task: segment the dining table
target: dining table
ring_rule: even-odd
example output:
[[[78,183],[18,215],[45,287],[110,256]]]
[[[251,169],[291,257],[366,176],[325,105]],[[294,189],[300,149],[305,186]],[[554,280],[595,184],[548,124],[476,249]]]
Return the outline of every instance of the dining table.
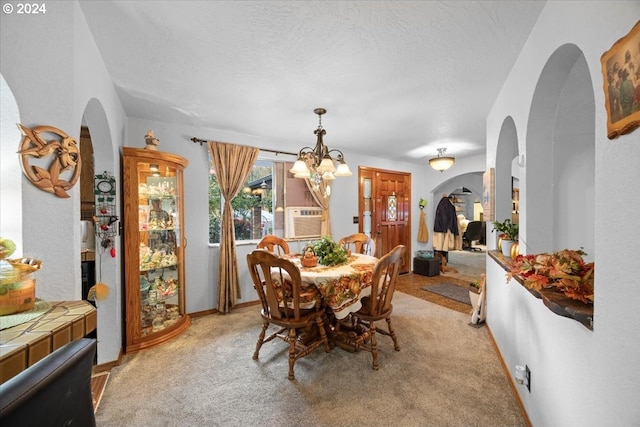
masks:
[[[371,294],[371,278],[377,258],[364,254],[351,253],[348,258],[347,262],[332,266],[326,266],[319,264],[313,267],[303,267],[300,261],[300,255],[295,254],[287,256],[300,270],[303,288],[313,287],[317,288],[327,306],[338,321],[347,318],[350,313],[358,311],[362,306],[361,299]]]
[[[374,267],[378,258],[365,254],[351,253],[346,262],[332,266],[317,265],[312,267],[306,267],[301,264],[301,254],[285,254],[284,257],[292,261],[300,270],[303,291],[307,296],[301,303],[301,308],[312,309],[316,303],[313,292],[304,292],[310,289],[315,290],[320,293],[327,312],[327,329],[332,343],[350,352],[358,352],[362,345],[370,339],[370,332],[359,325],[355,326],[351,323],[349,314],[358,311],[362,306],[362,299],[371,295],[371,283]],[[272,274],[284,274],[278,270],[272,270]],[[314,332],[308,330],[309,336],[313,336]],[[287,280],[283,276],[280,281]]]

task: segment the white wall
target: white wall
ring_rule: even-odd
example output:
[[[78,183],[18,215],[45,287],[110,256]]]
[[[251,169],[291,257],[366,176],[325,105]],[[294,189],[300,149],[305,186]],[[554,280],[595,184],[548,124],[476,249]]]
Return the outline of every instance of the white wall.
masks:
[[[612,141],[607,139],[606,120],[600,57],[616,41],[630,30],[640,17],[640,2],[548,2],[495,103],[487,121],[487,167],[495,166],[500,129],[507,116],[514,118],[520,152],[526,147],[535,147],[535,141],[527,144],[529,112],[538,80],[547,61],[560,46],[572,44],[583,52],[591,79],[595,108],[595,191],[593,221],[595,228],[593,247],[596,254],[594,322],[594,331],[589,330],[574,320],[555,315],[516,282],[505,284],[505,272],[491,260],[487,259],[487,320],[506,363],[512,370],[516,364],[527,364],[533,373],[531,394],[522,386],[517,387],[533,426],[565,426],[640,425],[640,411],[636,398],[640,393],[640,370],[636,367],[640,356],[640,347],[637,343],[637,309],[640,299],[637,289],[637,270],[634,264],[637,240],[630,237],[630,230],[640,230],[640,191],[636,185],[640,180],[640,129]],[[520,177],[521,195],[527,191],[527,179]],[[521,204],[521,213],[528,214],[526,195]],[[546,153],[527,152],[526,158]],[[528,176],[537,177],[535,171]]]
[[[107,141],[97,135],[97,139],[110,146],[97,148],[111,152],[122,143],[124,120],[124,112],[79,7],[77,2],[56,2],[55,7],[48,7],[46,15],[29,15],[27,26],[24,15],[2,14],[0,29],[0,70],[15,99],[20,114],[19,121],[26,126],[49,125],[61,129],[78,141],[83,116],[91,100],[101,103],[104,111],[103,126],[110,129],[111,138]],[[36,297],[51,301],[81,299],[80,229],[79,224],[80,215],[79,184],[69,190],[70,198],[62,199],[38,189],[22,176],[18,179],[22,200],[21,206],[12,206],[11,215],[22,216],[22,229],[23,255],[42,260],[42,268],[36,275]],[[121,303],[119,265],[113,260],[104,267],[103,278],[111,290],[110,298],[98,304],[98,364],[117,360],[121,347]],[[106,163],[102,158],[96,159],[96,165],[119,174],[119,158],[111,155]],[[4,141],[5,132],[14,132],[15,123],[9,124],[2,121],[3,144],[12,143],[15,151],[20,141]],[[0,184],[4,193],[12,182],[3,180]],[[7,92],[2,90],[3,106]],[[9,208],[3,205],[3,212]]]
[[[1,96],[0,117],[1,129],[0,138],[0,181],[3,185],[0,197],[0,236],[11,239],[16,245],[16,250],[13,256],[20,257],[23,253],[22,228],[22,216],[13,209],[5,208],[11,206],[22,207],[21,181],[22,177],[21,165],[17,160],[15,141],[20,141],[22,135],[15,123],[20,123],[20,114],[13,94],[2,75],[0,75],[0,92]]]

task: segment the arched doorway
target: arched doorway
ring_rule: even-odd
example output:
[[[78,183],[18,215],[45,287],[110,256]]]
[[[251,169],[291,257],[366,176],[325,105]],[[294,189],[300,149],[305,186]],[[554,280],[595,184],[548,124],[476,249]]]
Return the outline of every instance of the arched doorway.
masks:
[[[0,197],[0,205],[4,207],[9,206],[13,208],[0,210],[0,234],[14,241],[16,245],[16,254],[23,254],[22,241],[22,173],[16,152],[22,135],[15,123],[21,123],[20,114],[16,100],[4,77],[0,74],[0,93],[1,97],[0,116],[1,120],[0,145],[0,182],[1,186]]]
[[[592,258],[594,249],[595,155],[595,103],[592,83],[587,63],[581,50],[575,45],[570,44],[559,47],[548,60],[537,83],[531,107],[527,130],[523,193],[521,199],[522,212],[520,232],[525,241],[528,253],[559,250],[567,248],[583,248]]]
[[[104,361],[110,361],[117,360],[121,351],[122,345],[121,256],[120,243],[118,239],[114,239],[115,257],[111,256],[110,250],[102,251],[98,242],[96,242],[95,271],[96,280],[105,283],[109,289],[109,298],[98,302],[98,327],[97,331],[98,345],[97,363],[100,364]],[[115,150],[111,131],[104,108],[98,100],[92,98],[87,104],[83,115],[82,126],[87,128],[93,150],[93,163],[94,175],[105,171],[116,177],[120,177],[119,159]],[[119,197],[115,197],[119,212]],[[93,178],[90,183],[84,184],[93,186]]]

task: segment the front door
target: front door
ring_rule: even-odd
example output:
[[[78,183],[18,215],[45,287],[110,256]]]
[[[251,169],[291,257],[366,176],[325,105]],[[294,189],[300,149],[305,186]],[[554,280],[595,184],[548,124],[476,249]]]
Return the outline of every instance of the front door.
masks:
[[[374,239],[376,246],[376,256],[380,257],[400,244],[406,246],[406,253],[400,273],[409,273],[411,264],[411,242],[410,211],[411,177],[410,173],[397,172],[364,167],[359,167],[359,231],[369,235]]]

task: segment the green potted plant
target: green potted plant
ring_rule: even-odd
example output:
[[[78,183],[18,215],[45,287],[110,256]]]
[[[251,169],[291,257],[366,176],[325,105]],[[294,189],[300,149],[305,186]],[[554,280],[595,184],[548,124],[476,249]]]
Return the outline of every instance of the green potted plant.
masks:
[[[499,221],[493,221],[493,230],[497,231],[499,240],[498,243],[498,249],[502,251],[503,255],[510,257],[511,248],[514,243],[518,240],[519,228],[519,224],[513,223],[511,219],[508,218],[501,222]]]
[[[313,253],[317,256],[319,264],[326,266],[331,266],[345,263],[348,259],[347,250],[334,241],[329,236],[325,236],[313,245]]]

